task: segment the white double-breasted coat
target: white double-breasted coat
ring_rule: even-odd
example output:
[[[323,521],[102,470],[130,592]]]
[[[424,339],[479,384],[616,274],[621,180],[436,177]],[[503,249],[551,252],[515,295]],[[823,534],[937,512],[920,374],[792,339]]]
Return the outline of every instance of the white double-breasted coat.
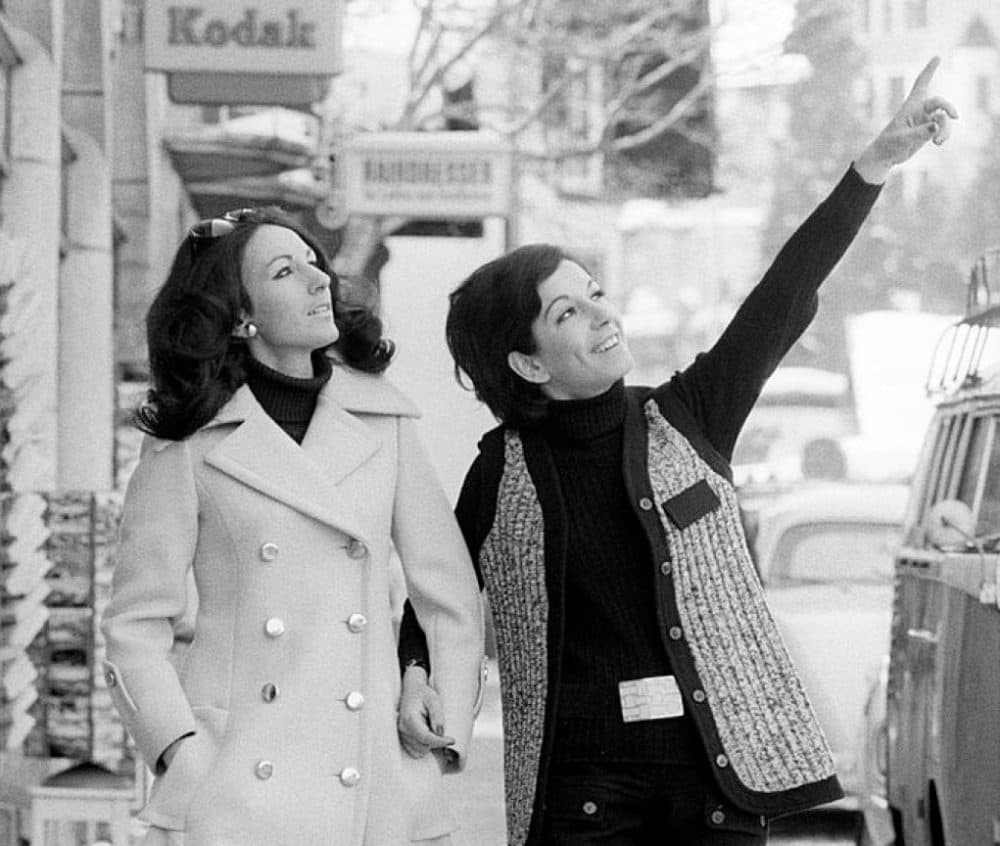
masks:
[[[479,589],[449,503],[416,436],[413,404],[385,380],[336,364],[300,447],[284,433],[243,385],[210,423],[180,442],[148,439],[126,494],[112,597],[101,624],[107,641],[106,676],[110,691],[144,759],[152,767],[169,743],[185,735],[169,768],[156,782],[142,817],[156,827],[183,833],[185,846],[389,846],[445,836],[454,828],[437,758],[410,759],[400,748],[395,722],[400,685],[390,596],[390,557],[395,549],[402,563],[408,592],[428,638],[435,686],[443,699],[446,729],[463,761],[482,692],[483,621]]]

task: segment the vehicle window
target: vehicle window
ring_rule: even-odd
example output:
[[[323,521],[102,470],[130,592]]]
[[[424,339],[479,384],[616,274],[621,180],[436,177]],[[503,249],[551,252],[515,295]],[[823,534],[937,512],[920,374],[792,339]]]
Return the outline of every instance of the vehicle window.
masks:
[[[957,455],[961,448],[963,430],[967,417],[956,415],[951,419],[948,429],[947,437],[941,459],[940,470],[937,487],[932,503],[949,498],[953,495],[957,470]]]
[[[943,497],[940,492],[942,483],[947,476],[946,472],[945,457],[949,443],[953,440],[952,434],[956,429],[956,417],[952,416],[943,420],[937,434],[937,438],[929,468],[929,476],[924,507],[928,508]]]
[[[773,561],[769,571],[771,584],[858,582],[891,583],[893,576],[893,556],[901,540],[901,527],[895,524],[845,523],[797,525],[784,533],[776,547]]]
[[[979,507],[976,529],[976,534],[980,536],[994,534],[1000,532],[1000,439],[997,435],[997,418],[993,418],[991,429],[993,433],[986,470],[986,475]]]
[[[983,461],[991,439],[993,424],[992,418],[979,416],[973,421],[967,450],[962,464],[960,477],[956,497],[972,509],[975,507],[975,502],[978,486],[982,477]]]

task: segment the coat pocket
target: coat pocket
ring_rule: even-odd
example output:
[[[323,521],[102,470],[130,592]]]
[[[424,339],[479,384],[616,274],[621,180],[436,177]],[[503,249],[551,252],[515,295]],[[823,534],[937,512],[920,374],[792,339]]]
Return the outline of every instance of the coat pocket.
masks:
[[[693,523],[716,509],[720,506],[720,500],[707,481],[703,479],[662,503],[663,510],[678,529],[683,530]]]
[[[402,753],[403,773],[409,808],[409,840],[416,842],[443,837],[455,831],[458,827],[444,788],[444,778],[441,765],[436,755],[429,754],[419,759],[412,758]]]
[[[196,733],[182,741],[167,771],[155,780],[148,802],[139,814],[140,819],[156,827],[171,831],[183,831],[186,827],[186,819],[190,805],[213,766],[228,717],[228,712],[222,709],[207,707],[192,707],[197,726]]]

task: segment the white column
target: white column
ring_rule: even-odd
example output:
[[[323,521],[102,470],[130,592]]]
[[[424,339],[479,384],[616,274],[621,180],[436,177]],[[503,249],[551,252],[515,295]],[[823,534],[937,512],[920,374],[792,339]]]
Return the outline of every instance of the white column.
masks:
[[[66,183],[67,234],[60,278],[59,315],[59,366],[58,487],[64,490],[109,490],[113,487],[114,414],[115,404],[114,392],[113,281],[111,183],[107,159],[92,135],[67,127],[63,128],[76,156],[67,166]]]
[[[15,490],[46,490],[54,487],[56,479],[56,419],[57,393],[56,370],[58,321],[57,316],[61,199],[60,73],[50,54],[35,37],[13,26],[9,31],[22,63],[13,70],[11,84],[11,167],[0,194],[0,209],[4,230],[19,252],[18,275],[7,313],[0,328],[5,336],[4,353],[8,359],[3,378],[15,392],[17,410],[9,426],[11,439],[3,455],[9,466],[9,482]]]

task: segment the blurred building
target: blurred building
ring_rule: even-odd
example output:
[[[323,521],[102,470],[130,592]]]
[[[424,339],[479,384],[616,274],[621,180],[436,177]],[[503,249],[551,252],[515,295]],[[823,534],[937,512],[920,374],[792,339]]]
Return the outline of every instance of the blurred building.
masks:
[[[957,191],[966,188],[976,175],[985,146],[992,136],[992,121],[1000,111],[1000,5],[993,0],[856,0],[855,23],[857,37],[869,53],[870,71],[865,92],[874,125],[881,125],[893,114],[924,64],[935,54],[943,59],[933,84],[934,90],[944,93],[954,102],[960,115],[949,143],[932,157],[919,156],[904,170],[903,179],[911,198],[927,179],[948,179]]]
[[[337,230],[319,221],[328,193],[322,103],[339,49],[339,20],[324,25],[324,67],[300,74],[206,73],[193,66],[172,74],[149,69],[145,28],[155,0],[0,0],[0,679],[0,844],[24,835],[28,788],[75,761],[90,761],[131,773],[133,756],[108,696],[100,668],[102,644],[96,623],[109,591],[111,558],[123,485],[135,461],[138,437],[124,422],[145,389],[144,313],[166,273],[177,245],[192,220],[236,207],[276,203],[295,213],[331,245]],[[300,7],[333,15],[338,4],[306,1]],[[230,33],[251,13],[240,7]],[[260,18],[282,2],[266,0]]]

